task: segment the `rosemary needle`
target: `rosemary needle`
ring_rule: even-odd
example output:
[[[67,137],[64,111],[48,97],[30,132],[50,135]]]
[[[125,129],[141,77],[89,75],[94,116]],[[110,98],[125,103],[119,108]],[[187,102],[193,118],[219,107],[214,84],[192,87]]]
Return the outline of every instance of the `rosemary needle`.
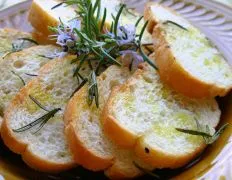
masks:
[[[169,23],[174,25],[186,31],[188,31],[188,29],[175,22],[168,20],[164,22],[164,24],[168,24]]]
[[[26,85],[26,84],[22,77],[15,72],[13,71],[11,71],[12,73],[20,79],[24,86]]]
[[[177,131],[192,135],[202,136],[207,137],[211,137],[213,136],[205,132],[195,130],[191,130],[179,128],[176,128]]]
[[[30,99],[38,106],[45,111],[49,112],[49,110],[48,110],[43,106],[42,105],[42,104],[31,95],[29,95]]]

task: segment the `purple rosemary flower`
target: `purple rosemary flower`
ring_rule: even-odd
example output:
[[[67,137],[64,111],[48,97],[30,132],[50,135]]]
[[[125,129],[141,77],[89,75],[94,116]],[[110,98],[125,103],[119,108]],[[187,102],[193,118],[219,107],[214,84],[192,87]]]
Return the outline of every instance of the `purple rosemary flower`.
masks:
[[[144,62],[143,57],[136,52],[131,50],[124,50],[126,51],[122,51],[120,52],[122,56],[121,55],[122,60],[122,64],[127,67],[129,67],[132,71],[137,69],[139,65],[140,64]]]
[[[118,26],[117,34],[117,38],[115,38],[115,35],[107,30],[107,33],[106,34],[110,36],[112,38],[117,39],[117,43],[120,45],[124,45],[135,41],[136,35],[136,29],[135,25],[131,24],[127,24],[123,26]]]
[[[81,28],[81,24],[80,20],[75,19],[71,21],[66,25],[62,24],[58,26],[58,30],[57,41],[56,43],[62,46],[65,53],[66,52],[73,52],[75,47],[75,42],[79,39],[77,35],[74,31],[74,29],[76,29],[80,30]]]
[[[123,26],[119,26],[118,29],[118,44],[121,45],[129,43],[134,41],[136,36],[136,29],[135,25],[131,24],[127,24]]]

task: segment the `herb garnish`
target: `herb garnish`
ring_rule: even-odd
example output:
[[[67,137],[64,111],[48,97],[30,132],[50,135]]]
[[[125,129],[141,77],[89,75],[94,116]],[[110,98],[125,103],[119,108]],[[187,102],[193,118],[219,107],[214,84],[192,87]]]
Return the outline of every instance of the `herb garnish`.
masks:
[[[98,90],[97,80],[96,76],[95,71],[92,71],[89,77],[88,83],[89,81],[88,94],[89,94],[88,99],[88,104],[91,105],[94,99],[97,107],[98,109],[99,105]]]
[[[19,133],[19,132],[23,132],[39,124],[40,124],[40,125],[36,131],[33,133],[37,133],[48,121],[50,119],[59,111],[62,109],[60,108],[56,108],[50,111],[51,110],[47,110],[44,106],[42,106],[40,102],[36,100],[33,96],[29,95],[30,98],[38,107],[47,112],[47,113],[34,121],[28,124],[27,125],[17,129],[13,129],[13,131]]]
[[[177,131],[188,134],[192,135],[201,136],[203,137],[206,144],[213,144],[219,137],[224,131],[227,127],[230,124],[228,123],[227,123],[220,127],[218,131],[216,131],[212,136],[210,133],[210,129],[208,125],[207,124],[204,128],[203,126],[199,124],[198,120],[196,120],[197,128],[199,130],[192,130],[188,129],[176,128]]]
[[[57,34],[51,36],[56,39],[58,44],[62,47],[64,52],[78,55],[75,61],[79,61],[79,63],[74,74],[79,76],[79,70],[84,62],[98,61],[98,67],[91,67],[92,70],[89,76],[92,78],[82,77],[89,80],[88,101],[90,105],[94,99],[97,107],[98,107],[98,95],[96,75],[99,75],[99,68],[115,64],[121,66],[124,64],[117,59],[122,55],[134,55],[130,67],[134,67],[133,64],[139,64],[140,60],[146,61],[153,67],[157,69],[154,63],[147,57],[142,48],[143,44],[141,43],[142,37],[148,22],[145,23],[139,34],[136,34],[136,28],[141,21],[142,17],[139,18],[135,24],[127,24],[123,26],[119,24],[120,16],[125,8],[124,4],[120,6],[118,13],[114,17],[112,14],[113,20],[109,29],[105,25],[107,14],[107,10],[105,7],[102,16],[101,13],[101,0],[96,0],[95,4],[89,0],[79,0],[77,1],[69,0],[62,2],[68,5],[77,5],[78,9],[76,10],[77,14],[77,18],[71,20],[67,26],[60,19],[60,25],[56,27],[50,27],[50,30]],[[59,4],[53,8],[57,7],[61,4]],[[80,84],[83,85],[84,81]]]
[[[169,23],[174,25],[186,31],[188,31],[188,29],[175,22],[168,20],[163,23],[164,24],[168,24]]]

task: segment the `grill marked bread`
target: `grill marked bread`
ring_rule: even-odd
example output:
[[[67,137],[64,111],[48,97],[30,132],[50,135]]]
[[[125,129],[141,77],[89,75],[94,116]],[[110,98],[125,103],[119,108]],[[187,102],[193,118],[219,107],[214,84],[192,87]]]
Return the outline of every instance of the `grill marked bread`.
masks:
[[[182,17],[171,10],[155,3],[148,3],[144,11],[144,15],[145,19],[149,20],[148,31],[152,33],[155,52],[155,60],[158,67],[161,79],[178,91],[190,97],[202,98],[206,97],[225,96],[229,92],[232,87],[232,69],[221,54],[201,32]]]
[[[120,148],[104,135],[103,129],[102,125],[100,121],[100,115],[105,103],[107,100],[109,95],[112,88],[122,83],[132,74],[127,67],[111,66],[104,72],[98,77],[99,99],[99,109],[94,105],[89,106],[87,100],[86,102],[88,88],[89,87],[85,86],[74,95],[67,105],[64,118],[65,122],[65,129],[66,135],[69,140],[69,145],[77,163],[81,165],[90,170],[97,171],[104,170],[105,174],[112,179],[125,178],[132,178],[138,176],[142,174],[140,170],[136,168],[133,162],[137,162],[138,164],[138,159],[134,155],[133,151]]]
[[[197,119],[201,125],[209,125],[212,132],[213,132],[219,121],[220,113],[217,103],[214,99],[190,99],[174,91],[162,82],[161,81],[158,74],[149,65],[145,64],[143,69],[138,69],[124,84],[113,90],[106,104],[101,116],[103,123],[105,134],[109,136],[115,143],[122,147],[128,148],[135,151],[136,155],[146,163],[154,168],[174,168],[181,167],[199,154],[206,146],[202,137],[190,135],[179,132],[174,128],[180,128],[197,130],[195,119]]]
[[[22,50],[23,51],[16,52],[8,55],[1,61],[0,62],[0,71],[2,74],[0,77],[0,115],[3,116],[4,111],[12,99],[16,94],[24,85],[21,79],[20,80],[20,76],[26,84],[27,83],[35,76],[30,76],[33,75],[37,75],[39,69],[50,60],[49,59],[45,57],[41,57],[41,55],[46,56],[50,56],[55,54],[53,53],[60,51],[60,48],[55,46],[49,45],[45,46],[36,46]]]
[[[62,171],[71,168],[75,166],[72,155],[70,154],[66,139],[64,135],[64,130],[63,115],[64,109],[71,95],[78,86],[78,81],[76,77],[73,77],[73,71],[76,67],[76,64],[71,64],[71,61],[77,56],[68,56],[61,59],[56,59],[48,63],[41,68],[37,76],[26,85],[20,91],[11,102],[5,112],[1,130],[1,135],[4,142],[12,151],[18,154],[21,154],[24,161],[31,167],[39,171],[52,172]],[[39,125],[37,125],[30,129],[22,132],[16,132],[12,130],[21,128],[45,114],[47,113],[33,102],[29,97],[30,94],[33,97],[49,110],[60,108],[62,109],[56,113],[55,116],[48,120],[44,127],[37,132]],[[88,65],[83,65],[83,69],[79,71],[84,75],[89,73]]]

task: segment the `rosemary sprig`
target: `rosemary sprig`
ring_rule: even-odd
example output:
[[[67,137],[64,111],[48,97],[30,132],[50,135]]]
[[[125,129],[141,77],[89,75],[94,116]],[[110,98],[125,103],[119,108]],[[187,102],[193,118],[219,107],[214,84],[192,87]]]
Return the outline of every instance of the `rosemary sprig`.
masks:
[[[40,124],[39,128],[33,133],[35,133],[39,131],[47,122],[50,118],[54,117],[54,116],[57,112],[61,110],[60,108],[58,108],[51,110],[51,111],[39,118],[32,122],[27,125],[17,129],[13,129],[13,131],[17,133],[22,132],[23,132],[30,129],[38,124]]]
[[[24,86],[26,85],[26,84],[22,77],[15,72],[13,71],[11,71],[12,73],[20,79]]]
[[[177,131],[188,134],[197,136],[201,136],[203,137],[206,144],[212,144],[217,140],[227,127],[230,124],[228,123],[227,123],[222,126],[212,135],[210,134],[210,130],[208,125],[205,126],[205,128],[201,127],[198,121],[196,120],[198,130],[192,130],[188,129],[176,128]],[[206,130],[203,130],[204,129]]]
[[[95,101],[95,103],[98,109],[99,105],[98,90],[97,80],[96,76],[95,71],[92,71],[90,74],[88,82],[89,82],[88,93],[89,93],[88,100],[89,105],[91,105],[93,101],[94,99]]]
[[[73,63],[79,61],[79,63],[73,75],[79,78],[80,70],[85,61],[91,64],[91,61],[98,61],[97,67],[91,67],[92,71],[90,77],[83,77],[82,83],[78,83],[82,86],[85,82],[83,79],[88,79],[89,89],[89,94],[88,101],[90,105],[94,100],[97,107],[98,107],[98,88],[97,84],[96,75],[99,75],[99,70],[106,65],[108,66],[115,64],[121,66],[121,62],[116,59],[121,55],[129,52],[138,53],[133,57],[138,59],[133,61],[135,64],[142,59],[147,62],[153,67],[157,69],[155,65],[147,56],[142,49],[143,43],[142,45],[141,40],[148,22],[146,22],[141,31],[139,35],[136,35],[136,27],[141,22],[142,17],[141,16],[133,27],[128,25],[122,26],[119,23],[121,15],[126,8],[124,4],[120,6],[118,13],[116,15],[112,15],[113,19],[111,23],[110,32],[108,29],[104,29],[107,16],[107,11],[105,7],[102,15],[100,15],[101,9],[101,0],[96,0],[94,4],[89,0],[68,0],[64,2],[68,5],[76,5],[79,7],[76,11],[78,19],[74,19],[74,21],[81,21],[81,26],[73,26],[73,23],[66,25],[61,21],[59,27],[53,27],[52,31],[58,34],[51,37],[57,38],[57,43],[62,46],[64,51],[77,55],[76,59],[71,62]]]
[[[173,21],[169,20],[166,21],[162,24],[169,24],[169,23],[174,25],[186,31],[188,31],[188,29]]]
[[[50,111],[48,110],[43,106],[42,106],[40,102],[33,97],[34,96],[29,95],[30,98],[38,107],[47,112],[46,114],[42,116],[30,123],[22,127],[17,129],[13,129],[14,132],[18,133],[23,132],[30,129],[35,126],[39,124],[40,124],[40,125],[36,131],[33,133],[37,133],[48,121],[50,119],[55,116],[56,113],[62,109],[60,108],[56,108]]]

